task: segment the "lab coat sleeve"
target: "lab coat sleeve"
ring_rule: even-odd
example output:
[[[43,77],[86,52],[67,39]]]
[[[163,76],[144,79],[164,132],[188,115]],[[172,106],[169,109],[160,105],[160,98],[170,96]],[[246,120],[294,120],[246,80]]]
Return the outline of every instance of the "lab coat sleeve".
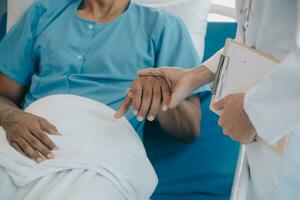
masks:
[[[203,67],[204,66],[210,70],[211,72],[216,73],[218,66],[221,54],[223,53],[224,48],[221,49],[206,61],[203,63]]]
[[[297,127],[300,123],[300,65],[299,67],[300,59],[300,50],[298,44],[298,49],[296,49],[289,54],[276,69],[274,69],[262,83],[262,84],[248,91],[245,98],[245,109],[259,136],[270,144],[274,145],[284,136]]]
[[[281,138],[295,129],[299,126],[300,122],[300,65],[299,67],[300,59],[300,0],[298,0],[298,33],[295,39],[297,42],[297,46],[281,63],[277,68],[272,71],[262,83],[262,84],[248,91],[245,98],[245,109],[259,136],[272,145],[277,143]]]

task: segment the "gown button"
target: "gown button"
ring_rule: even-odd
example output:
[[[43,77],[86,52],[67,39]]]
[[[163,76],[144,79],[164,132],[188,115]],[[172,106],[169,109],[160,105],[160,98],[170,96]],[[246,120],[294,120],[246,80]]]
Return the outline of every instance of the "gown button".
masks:
[[[92,30],[94,29],[94,26],[91,24],[89,24],[88,27],[91,31]]]

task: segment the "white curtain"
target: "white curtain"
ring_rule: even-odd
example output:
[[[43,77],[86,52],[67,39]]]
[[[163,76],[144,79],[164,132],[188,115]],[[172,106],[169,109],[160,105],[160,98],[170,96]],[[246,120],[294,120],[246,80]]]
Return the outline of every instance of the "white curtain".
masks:
[[[32,3],[36,1],[37,0],[7,0],[8,5],[8,15],[7,30],[9,30],[12,26],[21,16],[24,12]]]

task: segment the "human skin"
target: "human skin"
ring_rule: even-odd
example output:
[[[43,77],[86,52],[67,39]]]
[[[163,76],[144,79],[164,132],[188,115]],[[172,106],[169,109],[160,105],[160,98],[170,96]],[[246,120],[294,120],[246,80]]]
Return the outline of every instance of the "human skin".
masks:
[[[140,71],[139,74],[141,76],[155,76],[160,77],[164,79],[172,86],[171,90],[172,90],[171,98],[169,107],[173,108],[180,104],[193,90],[204,85],[213,81],[214,79],[214,75],[209,69],[204,66],[200,66],[195,68],[191,70],[186,70],[178,68],[171,67],[153,68]],[[256,135],[256,131],[247,114],[244,109],[244,103],[245,93],[239,93],[237,94],[233,94],[226,97],[215,103],[214,106],[216,110],[222,110],[222,113],[218,122],[218,123],[223,129],[224,134],[234,140],[239,142],[243,144],[247,144],[252,143],[255,139]]]
[[[162,128],[170,135],[185,143],[191,143],[199,136],[200,132],[201,109],[199,97],[195,96],[186,99],[182,101],[175,108],[167,109],[170,101],[170,87],[166,80],[151,76],[141,76],[136,79],[129,90],[126,98],[118,111],[115,115],[115,118],[121,118],[129,110],[130,106],[140,122],[147,118],[149,122],[157,118]]]

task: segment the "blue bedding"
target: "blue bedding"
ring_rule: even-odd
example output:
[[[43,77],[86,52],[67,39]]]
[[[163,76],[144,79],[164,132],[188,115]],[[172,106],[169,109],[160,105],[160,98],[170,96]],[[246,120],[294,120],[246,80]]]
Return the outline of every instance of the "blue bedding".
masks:
[[[216,125],[218,117],[209,110],[210,94],[202,98],[203,121],[202,122],[201,135],[197,141],[191,145],[185,145],[175,140],[160,130],[159,124],[148,126],[144,138],[149,157],[155,168],[159,178],[159,185],[152,199],[155,200],[224,200],[229,199],[235,169],[236,161],[238,154],[239,145],[223,135],[221,129]]]

